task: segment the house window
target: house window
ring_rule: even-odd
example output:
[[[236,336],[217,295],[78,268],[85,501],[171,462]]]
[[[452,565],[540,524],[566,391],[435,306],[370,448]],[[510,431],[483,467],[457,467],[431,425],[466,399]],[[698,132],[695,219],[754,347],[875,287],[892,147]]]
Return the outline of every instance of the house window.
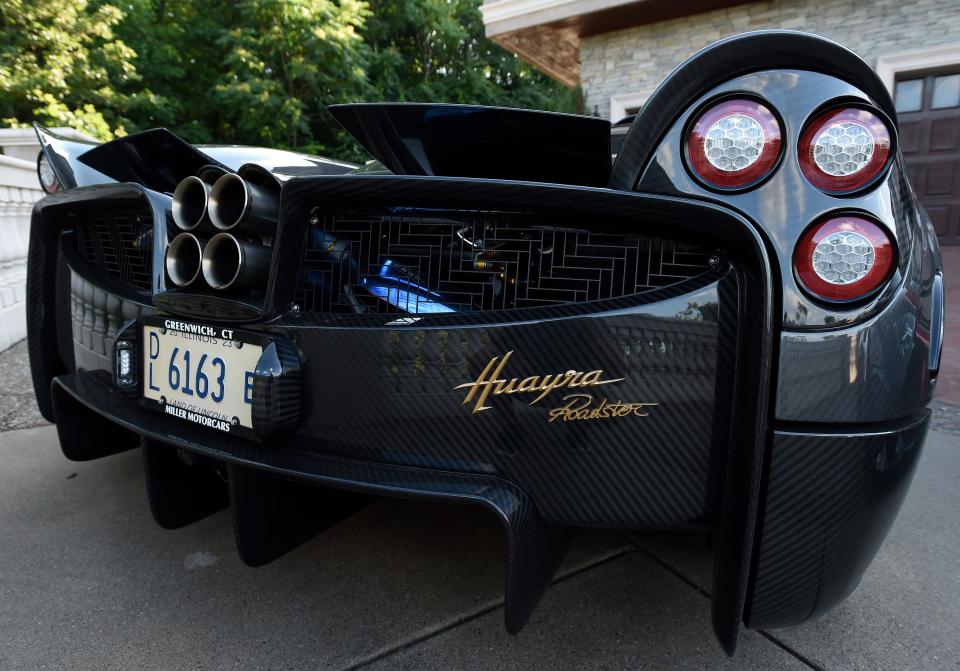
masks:
[[[651,90],[646,91],[614,95],[610,97],[610,121],[614,124],[628,116],[638,113],[645,103],[651,92]]]
[[[934,76],[931,109],[941,109],[960,106],[960,74]]]
[[[895,108],[898,113],[918,111],[922,108],[923,88],[924,79],[909,79],[911,80],[897,81],[895,88]]]

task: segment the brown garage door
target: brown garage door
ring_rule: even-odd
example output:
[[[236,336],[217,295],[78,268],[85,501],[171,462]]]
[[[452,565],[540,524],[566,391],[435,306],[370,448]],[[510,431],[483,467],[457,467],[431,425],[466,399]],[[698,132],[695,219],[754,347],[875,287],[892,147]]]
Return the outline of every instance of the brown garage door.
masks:
[[[895,98],[900,128],[900,144],[912,185],[929,214],[942,244],[960,244],[960,66],[947,70],[905,74],[896,81]]]

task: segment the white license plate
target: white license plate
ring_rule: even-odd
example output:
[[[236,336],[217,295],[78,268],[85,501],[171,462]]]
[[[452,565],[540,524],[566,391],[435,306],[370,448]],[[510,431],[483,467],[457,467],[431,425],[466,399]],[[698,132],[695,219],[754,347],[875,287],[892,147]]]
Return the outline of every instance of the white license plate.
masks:
[[[143,396],[157,402],[164,413],[226,432],[237,425],[252,429],[251,417],[253,373],[262,351],[261,346],[229,337],[232,330],[170,320],[167,326],[144,324],[143,329]]]

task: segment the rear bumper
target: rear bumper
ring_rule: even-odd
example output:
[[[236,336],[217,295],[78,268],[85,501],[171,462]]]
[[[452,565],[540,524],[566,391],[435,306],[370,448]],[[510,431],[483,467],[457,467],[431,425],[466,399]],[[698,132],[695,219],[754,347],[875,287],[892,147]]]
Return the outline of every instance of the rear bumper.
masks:
[[[902,504],[919,459],[931,412],[925,409],[914,416],[893,424],[854,432],[781,430],[775,432],[771,449],[763,508],[760,515],[756,557],[745,621],[751,628],[771,628],[795,625],[829,610],[853,591],[884,540]]]

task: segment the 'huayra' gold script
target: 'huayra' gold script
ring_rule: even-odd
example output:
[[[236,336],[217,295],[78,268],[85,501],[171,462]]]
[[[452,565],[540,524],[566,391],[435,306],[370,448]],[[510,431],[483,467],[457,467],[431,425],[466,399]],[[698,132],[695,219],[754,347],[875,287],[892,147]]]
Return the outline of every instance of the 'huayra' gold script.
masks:
[[[503,372],[513,353],[510,351],[502,356],[494,356],[485,367],[476,380],[456,386],[456,390],[468,389],[463,405],[473,403],[473,414],[490,409],[489,401],[491,396],[519,394],[528,394],[535,395],[529,405],[537,404],[555,391],[562,389],[578,389],[602,386],[624,381],[627,378],[605,379],[603,370],[594,370],[586,372],[571,370],[561,373],[533,376],[522,378],[506,378]]]

